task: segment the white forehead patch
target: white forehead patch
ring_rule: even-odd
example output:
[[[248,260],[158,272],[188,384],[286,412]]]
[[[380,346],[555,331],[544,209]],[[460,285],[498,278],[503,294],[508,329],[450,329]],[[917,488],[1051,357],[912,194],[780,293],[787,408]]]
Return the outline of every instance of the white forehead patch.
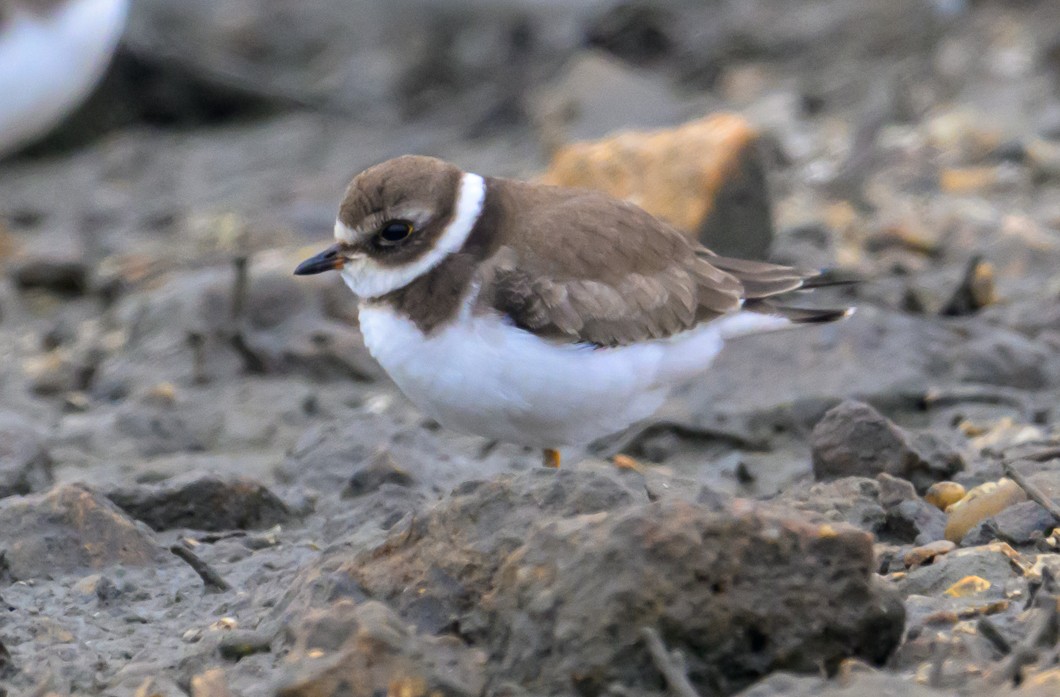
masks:
[[[364,298],[375,298],[403,287],[435,267],[448,255],[461,249],[481,215],[486,193],[486,182],[480,175],[465,172],[461,178],[454,215],[430,250],[418,259],[403,266],[389,267],[379,264],[365,255],[348,259],[341,272],[342,279],[357,296]],[[336,239],[343,242],[354,242],[355,232],[340,221],[336,221],[335,230]]]
[[[336,220],[334,227],[334,236],[336,241],[348,244],[352,244],[355,240],[356,236],[354,230],[339,220]]]

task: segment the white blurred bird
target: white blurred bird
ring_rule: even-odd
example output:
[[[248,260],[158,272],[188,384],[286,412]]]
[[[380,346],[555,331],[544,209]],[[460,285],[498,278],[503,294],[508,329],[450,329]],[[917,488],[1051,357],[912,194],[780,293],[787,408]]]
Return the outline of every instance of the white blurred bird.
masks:
[[[0,145],[0,158],[46,133],[86,98],[103,74],[122,34],[129,8],[129,0],[0,0]]]

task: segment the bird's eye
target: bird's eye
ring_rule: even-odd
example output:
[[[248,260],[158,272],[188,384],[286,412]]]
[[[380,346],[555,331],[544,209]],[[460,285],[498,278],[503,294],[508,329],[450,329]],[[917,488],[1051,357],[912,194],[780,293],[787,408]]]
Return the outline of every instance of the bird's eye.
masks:
[[[400,243],[406,239],[413,231],[413,224],[404,220],[389,220],[380,229],[376,235],[376,241],[379,246],[392,246]]]

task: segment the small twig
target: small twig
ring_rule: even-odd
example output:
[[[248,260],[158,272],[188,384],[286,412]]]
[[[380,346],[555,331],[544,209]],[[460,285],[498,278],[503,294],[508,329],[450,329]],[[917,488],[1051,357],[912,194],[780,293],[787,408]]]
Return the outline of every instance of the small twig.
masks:
[[[209,381],[205,367],[205,337],[201,332],[195,331],[189,331],[186,336],[186,341],[192,352],[192,379],[195,384],[204,384]]]
[[[934,688],[941,688],[943,684],[945,662],[952,650],[952,646],[948,642],[938,641],[933,644],[931,660],[932,661],[928,679],[928,686]]]
[[[1037,503],[1052,515],[1056,522],[1060,524],[1060,506],[1047,495],[1036,485],[1031,482],[1020,472],[1015,468],[1013,461],[1002,462],[1002,468],[1006,476],[1013,480],[1018,485],[1022,488],[1029,498]]]
[[[245,372],[252,374],[264,374],[268,372],[268,364],[266,358],[250,346],[241,330],[238,329],[231,337],[230,341],[232,346],[240,356]]]
[[[1015,459],[1027,460],[1035,462],[1045,462],[1054,459],[1060,458],[1060,447],[1052,447],[1036,451],[1031,452],[1025,455],[1022,455]]]
[[[200,576],[206,586],[214,588],[220,591],[226,591],[231,589],[231,586],[206,562],[199,557],[190,549],[186,546],[178,543],[171,546],[170,551],[183,560]]]
[[[233,259],[233,265],[235,273],[233,284],[231,307],[231,317],[233,324],[237,324],[242,318],[245,306],[248,287],[248,257],[245,255],[239,255]]]
[[[1003,636],[995,624],[988,617],[982,617],[977,624],[977,629],[980,635],[985,639],[1003,656],[1011,653],[1012,649],[1011,643]]]
[[[679,697],[700,697],[688,679],[684,669],[667,650],[658,632],[650,627],[642,627],[640,633],[647,647],[655,665],[662,674],[673,692]]]
[[[940,312],[941,316],[948,316],[952,317],[970,315],[987,306],[996,302],[994,283],[993,267],[987,262],[983,261],[980,255],[974,255],[968,262],[961,280],[958,286]]]
[[[928,408],[946,407],[966,403],[977,403],[1012,407],[1019,410],[1021,414],[1026,414],[1031,411],[1027,402],[1019,392],[1013,389],[991,386],[971,384],[940,388],[930,388],[921,395],[921,402]]]

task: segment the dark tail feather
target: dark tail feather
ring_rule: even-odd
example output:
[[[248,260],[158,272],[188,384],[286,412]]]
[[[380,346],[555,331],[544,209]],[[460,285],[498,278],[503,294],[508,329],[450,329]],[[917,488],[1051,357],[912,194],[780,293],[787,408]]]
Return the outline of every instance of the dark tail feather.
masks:
[[[818,288],[855,285],[861,282],[861,279],[834,277],[836,276],[821,275],[805,278],[798,290],[810,290]]]
[[[850,316],[856,311],[853,307],[834,309],[802,308],[778,305],[762,300],[745,303],[744,309],[763,314],[783,317],[795,324],[820,324],[833,322]]]

